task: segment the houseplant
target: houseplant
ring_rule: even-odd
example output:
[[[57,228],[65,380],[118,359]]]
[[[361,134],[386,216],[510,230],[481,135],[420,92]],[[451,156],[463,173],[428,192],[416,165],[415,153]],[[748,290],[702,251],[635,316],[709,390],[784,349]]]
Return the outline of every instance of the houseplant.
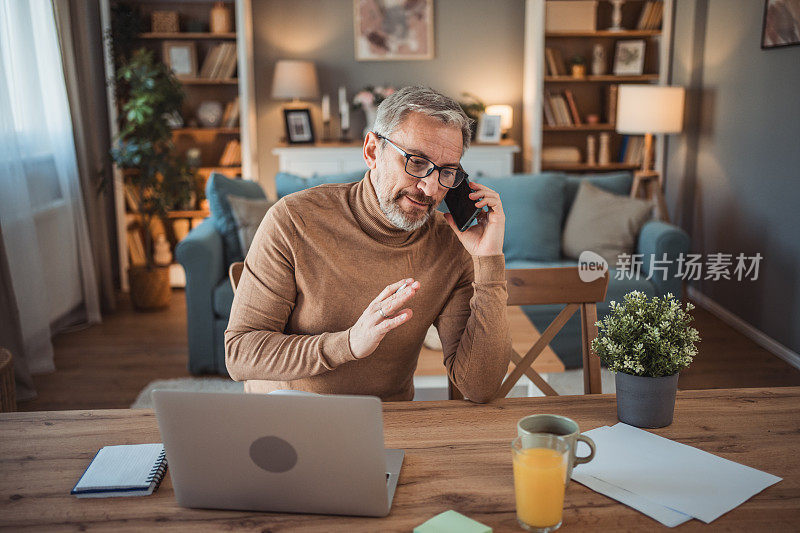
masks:
[[[668,426],[672,422],[679,371],[689,366],[697,352],[696,344],[700,339],[697,330],[690,325],[693,319],[689,313],[695,307],[687,302],[685,310],[672,294],[649,299],[643,292],[634,291],[625,295],[623,303],[611,301],[609,314],[596,323],[600,333],[592,342],[592,349],[615,375],[618,419],[622,422],[639,427],[654,428]]]
[[[378,107],[385,99],[396,91],[393,87],[387,86],[367,86],[353,96],[353,109],[364,109],[366,124],[363,133],[364,137],[373,129],[376,117]]]
[[[154,60],[151,52],[140,48],[118,66],[116,91],[120,106],[120,131],[111,152],[112,159],[125,173],[125,187],[131,189],[135,213],[141,225],[144,247],[145,265],[130,266],[130,285],[132,302],[137,309],[144,310],[163,308],[169,304],[170,294],[168,266],[157,265],[154,259],[152,223],[156,217],[164,217],[168,211],[189,198],[193,185],[193,179],[186,161],[175,154],[171,131],[168,124],[168,115],[180,111],[184,96],[181,86],[167,66]]]

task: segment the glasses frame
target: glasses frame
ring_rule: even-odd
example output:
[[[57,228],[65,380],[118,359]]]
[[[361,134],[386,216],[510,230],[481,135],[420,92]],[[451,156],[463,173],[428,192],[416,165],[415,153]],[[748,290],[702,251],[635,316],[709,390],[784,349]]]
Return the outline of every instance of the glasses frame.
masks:
[[[410,154],[398,146],[386,137],[373,131],[377,138],[387,142],[405,158],[404,170],[407,174],[417,179],[423,179],[428,177],[435,171],[439,172],[437,180],[440,185],[448,189],[456,189],[462,182],[468,178],[468,174],[460,167],[444,166],[439,166],[426,157],[416,154]],[[419,158],[428,162],[431,166],[425,176],[416,176],[407,170],[408,163],[411,157]],[[441,182],[441,169],[456,169],[456,177],[453,185],[447,185]]]

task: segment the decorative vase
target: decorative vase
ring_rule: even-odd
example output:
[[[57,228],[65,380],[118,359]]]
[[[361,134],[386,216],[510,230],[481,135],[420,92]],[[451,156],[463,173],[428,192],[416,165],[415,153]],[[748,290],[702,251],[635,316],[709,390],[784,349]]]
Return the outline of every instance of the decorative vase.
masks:
[[[169,306],[171,297],[171,291],[168,266],[162,267],[131,266],[129,270],[130,296],[134,308],[140,311],[153,311],[163,309]]]
[[[365,127],[363,131],[363,138],[373,129],[376,118],[377,111],[377,107],[373,105],[362,105],[365,115],[366,123]]]
[[[231,15],[230,10],[225,6],[224,2],[216,2],[210,13],[210,32],[216,34],[232,32]]]
[[[603,45],[598,43],[594,45],[592,55],[592,67],[591,65],[592,74],[596,76],[600,75],[604,75],[606,72],[606,61],[605,50],[603,47]]]
[[[643,377],[617,372],[615,376],[617,407],[618,419],[623,423],[642,428],[659,428],[672,424],[679,373],[663,377]]]

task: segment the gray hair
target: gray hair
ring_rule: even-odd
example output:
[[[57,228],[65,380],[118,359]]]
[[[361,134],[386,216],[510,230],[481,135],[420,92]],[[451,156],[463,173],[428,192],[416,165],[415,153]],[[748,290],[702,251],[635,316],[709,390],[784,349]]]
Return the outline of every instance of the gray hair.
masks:
[[[459,104],[453,99],[427,87],[417,86],[411,86],[402,88],[389,96],[378,106],[376,118],[373,129],[378,135],[389,136],[397,129],[411,112],[417,112],[439,120],[445,125],[457,127],[461,130],[462,134],[464,152],[468,149],[471,137],[471,125],[473,121],[464,112]]]

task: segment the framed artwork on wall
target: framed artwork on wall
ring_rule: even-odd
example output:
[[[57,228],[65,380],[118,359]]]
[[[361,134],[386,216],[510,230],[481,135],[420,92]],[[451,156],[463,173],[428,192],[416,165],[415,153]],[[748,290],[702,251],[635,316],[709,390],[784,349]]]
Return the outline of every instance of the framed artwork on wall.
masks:
[[[165,41],[163,44],[163,62],[172,69],[178,79],[194,78],[197,74],[197,56],[195,42],[175,41]]]
[[[299,144],[314,143],[315,139],[309,109],[305,108],[301,109],[283,109],[287,138],[289,144]]]
[[[796,45],[800,44],[800,0],[765,0],[765,6],[763,22],[761,48],[765,49]]]
[[[616,47],[613,74],[618,76],[623,75],[643,75],[645,48],[645,40],[631,40],[629,41],[617,41]]]
[[[428,60],[434,57],[433,46],[433,0],[418,0],[411,2],[399,2],[395,0],[354,0],[355,57],[358,61],[407,60]]]

